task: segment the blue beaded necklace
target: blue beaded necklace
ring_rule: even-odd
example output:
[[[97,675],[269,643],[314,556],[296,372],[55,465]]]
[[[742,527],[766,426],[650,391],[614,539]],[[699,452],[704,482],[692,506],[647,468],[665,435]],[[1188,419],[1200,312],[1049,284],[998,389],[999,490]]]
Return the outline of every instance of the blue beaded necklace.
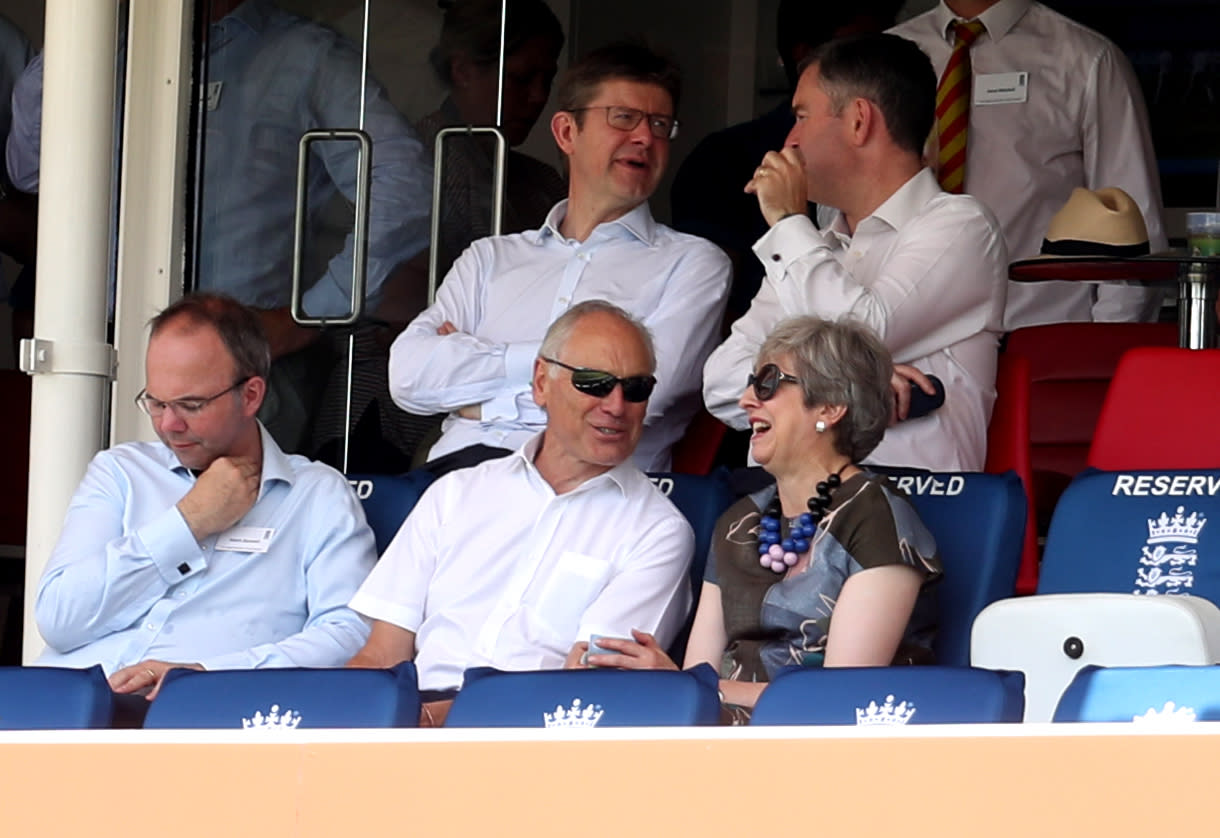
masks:
[[[782,537],[780,499],[778,489],[761,518],[758,539],[761,566],[768,568],[777,573],[785,572],[799,561],[800,556],[810,549],[811,540],[832,502],[831,493],[842,484],[841,473],[849,466],[849,462],[815,486],[816,494],[807,500],[808,512],[803,513],[791,522],[787,539]]]

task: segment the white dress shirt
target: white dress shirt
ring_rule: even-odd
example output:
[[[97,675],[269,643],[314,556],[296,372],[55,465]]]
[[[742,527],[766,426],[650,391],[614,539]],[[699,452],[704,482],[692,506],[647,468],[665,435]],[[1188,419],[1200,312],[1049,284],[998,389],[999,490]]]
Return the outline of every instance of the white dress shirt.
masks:
[[[629,638],[632,627],[653,633],[664,647],[672,641],[689,608],[688,570],[694,545],[693,532],[683,516],[638,469],[627,462],[559,496],[532,465],[543,435],[538,434],[512,455],[446,474],[429,487],[350,604],[357,612],[415,632],[416,663],[422,690],[459,688],[464,670],[477,665],[521,671],[561,667],[573,644],[594,634]]]
[[[1007,258],[1002,235],[993,216],[973,197],[943,193],[930,169],[922,169],[858,224],[854,236],[848,236],[842,216],[836,213],[828,231],[818,231],[807,217],[793,216],[774,225],[754,246],[767,275],[747,314],[733,325],[730,337],[710,357],[704,369],[704,398],[710,412],[734,428],[747,428],[746,414],[737,405],[764,339],[780,320],[804,314],[836,319],[847,315],[875,329],[898,363],[907,363],[942,379],[946,392],[945,405],[928,415],[892,426],[867,462],[942,470],[981,470],[985,460],[987,427],[993,403],[998,340],[1006,291]]]
[[[617,220],[598,225],[584,242],[566,238],[558,231],[568,202],[557,203],[540,230],[477,240],[463,253],[440,286],[435,304],[419,315],[392,344],[389,363],[389,387],[395,402],[405,410],[423,414],[453,411],[470,404],[482,405],[482,422],[451,415],[445,420],[443,436],[430,452],[430,459],[476,444],[515,448],[546,425],[545,413],[533,402],[531,384],[533,364],[548,326],[567,309],[584,300],[603,299],[620,306],[643,321],[652,333],[656,349],[658,384],[648,404],[643,435],[633,460],[642,470],[668,470],[671,446],[679,439],[699,406],[700,370],[717,339],[731,271],[727,256],[707,240],[675,231],[654,221],[645,202]],[[441,337],[436,331],[447,320],[455,325],[459,333]]]
[[[1051,217],[1065,204],[1073,188],[1121,187],[1136,200],[1145,219],[1152,251],[1166,248],[1159,179],[1143,97],[1129,63],[1112,41],[1033,0],[1002,0],[977,17],[986,27],[969,51],[974,78],[989,74],[1028,72],[1027,101],[1002,104],[970,104],[965,189],[993,210],[1004,232],[1010,257],[1014,260],[1038,255]],[[1010,285],[1004,323],[1006,330],[1049,322],[1150,320],[1155,316],[1161,292],[1137,285],[1064,282],[1014,283]],[[943,1],[935,8],[890,30],[915,42],[929,55],[939,77],[954,48],[949,27],[955,17]]]

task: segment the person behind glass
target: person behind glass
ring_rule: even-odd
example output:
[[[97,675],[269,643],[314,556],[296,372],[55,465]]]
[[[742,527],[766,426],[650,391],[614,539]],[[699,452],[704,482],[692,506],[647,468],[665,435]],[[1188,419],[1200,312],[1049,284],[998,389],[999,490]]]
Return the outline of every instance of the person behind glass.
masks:
[[[932,585],[943,574],[935,543],[908,500],[884,478],[856,465],[880,442],[891,414],[890,355],[876,335],[861,323],[802,317],[780,323],[764,342],[740,403],[750,420],[752,456],[777,482],[737,501],[717,522],[684,666],[707,662],[720,670],[722,698],[740,721],[779,669],[789,665],[841,667],[931,663],[936,618]],[[588,665],[633,668],[678,668],[650,634],[633,630],[633,638],[600,638],[597,643],[613,653],[587,655]]]
[[[410,469],[413,455],[425,440],[430,445],[445,414],[421,415],[402,411],[390,397],[387,371],[389,348],[397,334],[427,306],[427,251],[404,264],[386,282],[385,295],[373,318],[354,331],[355,359],[350,376],[350,409],[356,425],[347,450],[349,471],[395,472]],[[499,125],[507,144],[501,232],[508,235],[541,226],[550,208],[567,194],[563,179],[553,167],[512,149],[526,140],[548,99],[564,37],[559,21],[543,0],[510,0],[505,17],[503,111]],[[449,93],[440,108],[414,124],[431,158],[439,131],[450,126],[496,126],[501,30],[501,0],[458,0],[446,11],[440,38],[428,59]],[[494,142],[488,135],[448,135],[444,141],[444,160],[441,168],[437,276],[443,279],[458,256],[475,240],[491,235]],[[349,374],[345,365],[334,367],[314,426],[312,450],[328,463],[341,464],[344,438],[348,427]]]
[[[299,138],[308,130],[361,125],[372,141],[366,256],[366,307],[375,311],[392,271],[428,245],[432,165],[408,121],[393,108],[382,85],[364,72],[359,49],[334,31],[286,11],[269,0],[209,0],[199,22],[206,51],[206,78],[198,82],[205,97],[199,136],[203,165],[198,191],[195,288],[229,295],[255,310],[270,342],[273,364],[260,419],[285,451],[304,452],[328,371],[336,359],[335,345],[318,330],[297,325],[291,314]],[[355,203],[357,187],[357,144],[344,141],[313,144],[306,187],[309,231],[301,306],[309,317],[341,317],[349,310],[356,245],[354,232],[322,241],[331,232],[324,211],[335,199]],[[34,194],[39,190],[44,64],[41,54],[32,61],[14,87],[12,129],[6,145],[6,163],[15,187]]]
[[[497,126],[502,0],[458,0],[446,11],[440,39],[428,59],[450,92],[438,110],[417,121],[416,128],[430,152],[434,150],[437,133],[446,126]],[[543,0],[509,0],[504,9],[504,69],[502,111],[498,125],[510,149],[526,141],[548,100],[565,38],[559,20]],[[445,142],[445,164],[441,177],[441,211],[438,276],[443,277],[461,252],[473,241],[491,234],[493,145],[489,137],[448,137]],[[566,196],[566,185],[553,167],[520,152],[508,151],[501,234],[513,233],[540,226],[553,205]]]

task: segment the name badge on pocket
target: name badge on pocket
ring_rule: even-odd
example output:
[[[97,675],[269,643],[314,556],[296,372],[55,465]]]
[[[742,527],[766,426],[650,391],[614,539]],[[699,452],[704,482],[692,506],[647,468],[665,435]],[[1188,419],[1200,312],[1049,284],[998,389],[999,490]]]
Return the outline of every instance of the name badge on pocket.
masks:
[[[1029,72],[1010,72],[1008,73],[980,74],[974,76],[972,104],[977,105],[986,105],[1020,103],[1026,102],[1028,97]]]
[[[218,107],[224,82],[222,81],[215,81],[207,84],[206,93],[206,108],[208,112],[216,111]]]
[[[248,526],[237,526],[219,535],[215,547],[219,551],[226,551],[256,553],[266,553],[275,534],[275,530],[271,528]]]

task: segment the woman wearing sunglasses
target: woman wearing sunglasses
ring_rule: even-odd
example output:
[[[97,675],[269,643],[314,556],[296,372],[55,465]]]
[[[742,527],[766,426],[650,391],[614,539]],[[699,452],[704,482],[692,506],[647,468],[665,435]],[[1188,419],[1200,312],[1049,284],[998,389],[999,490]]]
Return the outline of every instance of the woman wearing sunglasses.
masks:
[[[744,720],[770,678],[783,666],[871,666],[933,662],[931,648],[936,621],[930,585],[942,575],[934,540],[906,499],[883,478],[856,465],[880,443],[890,416],[892,358],[875,334],[861,324],[804,317],[782,322],[765,342],[739,403],[749,416],[753,459],[775,478],[777,483],[739,500],[718,520],[685,661],[687,668],[706,661],[720,670],[722,699],[736,722]],[[678,668],[649,634],[635,631],[633,640],[600,638],[597,644],[613,653],[588,655],[588,664],[634,668]]]

